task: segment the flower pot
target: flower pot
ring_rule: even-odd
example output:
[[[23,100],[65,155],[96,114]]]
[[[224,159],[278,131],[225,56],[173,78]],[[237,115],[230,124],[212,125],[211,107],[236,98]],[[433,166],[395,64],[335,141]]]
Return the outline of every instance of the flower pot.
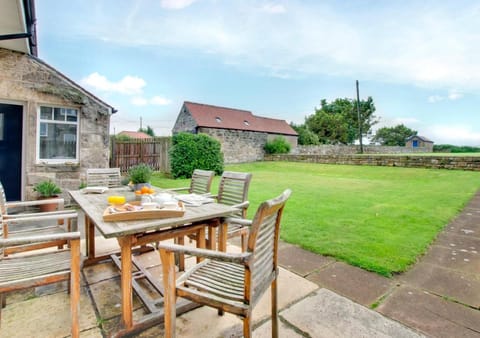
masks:
[[[48,203],[46,204],[40,204],[38,205],[41,212],[49,212],[56,211],[58,206],[58,204],[56,203]],[[49,197],[39,197],[38,200],[47,199],[51,199],[60,198],[57,196],[51,196]],[[60,219],[57,221],[58,225],[62,225],[64,224],[64,220],[62,219]]]

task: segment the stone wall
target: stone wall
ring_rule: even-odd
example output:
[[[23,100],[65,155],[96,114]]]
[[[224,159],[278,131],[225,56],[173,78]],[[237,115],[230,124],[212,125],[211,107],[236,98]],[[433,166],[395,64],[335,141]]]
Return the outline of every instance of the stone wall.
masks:
[[[439,169],[448,169],[465,170],[480,171],[480,157],[456,156],[449,157],[445,156],[436,156],[406,155],[399,156],[379,155],[296,155],[289,154],[285,155],[266,155],[264,161],[279,161],[302,162],[328,164],[361,165],[382,166],[420,168]]]
[[[264,154],[263,148],[267,141],[268,135],[267,133],[233,130],[209,128],[199,128],[199,132],[207,134],[218,140],[221,144],[221,148],[224,155],[224,160],[226,164],[252,162],[263,160]]]
[[[185,106],[186,105],[183,105],[179,114],[172,130],[172,134],[175,134],[179,132],[187,132],[194,133],[196,132],[197,124],[196,122]]]
[[[77,189],[85,176],[85,169],[91,167],[109,167],[109,121],[112,108],[87,92],[47,64],[36,58],[23,54],[0,48],[0,103],[14,104],[23,106],[24,123],[23,166],[22,172],[23,182],[23,196],[26,200],[36,197],[31,187],[40,181],[47,179],[52,179],[64,190],[63,197],[68,198],[67,189]],[[37,150],[37,119],[40,105],[65,107],[79,109],[79,163],[67,162],[56,164],[39,163],[36,158]]]
[[[291,150],[290,154],[299,155],[352,155],[360,153],[360,145],[306,145],[304,146],[300,145]],[[420,147],[416,148],[396,146],[387,146],[365,145],[363,146],[364,154],[399,154],[422,153],[432,152],[432,148]]]

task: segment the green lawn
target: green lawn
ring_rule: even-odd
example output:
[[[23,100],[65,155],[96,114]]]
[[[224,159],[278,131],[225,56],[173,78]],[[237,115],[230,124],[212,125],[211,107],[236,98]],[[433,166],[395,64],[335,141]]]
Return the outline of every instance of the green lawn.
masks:
[[[287,187],[292,189],[293,193],[286,207],[282,224],[281,238],[285,241],[296,244],[310,251],[331,256],[357,266],[387,276],[407,270],[426,249],[443,227],[463,208],[480,186],[480,172],[365,166],[331,165],[285,162],[259,162],[250,164],[228,165],[225,170],[252,172],[253,176],[249,194],[250,203],[249,217],[253,216],[260,202],[280,194]],[[157,173],[152,183],[157,186],[166,188],[188,186],[190,180],[173,180]],[[215,177],[212,192],[217,190],[219,177]]]

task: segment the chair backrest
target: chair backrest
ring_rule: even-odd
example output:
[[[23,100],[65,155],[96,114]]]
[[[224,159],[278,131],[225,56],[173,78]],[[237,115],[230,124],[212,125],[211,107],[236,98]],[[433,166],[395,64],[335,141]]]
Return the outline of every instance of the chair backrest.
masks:
[[[220,203],[228,205],[234,205],[239,204],[248,200],[248,192],[252,174],[239,172],[224,171],[221,177],[218,193],[217,200]],[[246,208],[243,208],[237,216],[244,218],[246,217]]]
[[[245,278],[249,287],[246,288],[246,298],[250,300],[251,304],[255,304],[277,276],[278,272],[278,244],[280,229],[280,223],[285,204],[291,194],[291,190],[287,188],[280,196],[264,202],[260,205],[252,222],[249,234],[247,248],[247,252],[253,252],[253,258],[249,263],[249,269],[246,270]]]
[[[215,172],[213,171],[203,170],[199,169],[195,169],[193,173],[190,186],[189,193],[205,194],[210,192],[211,186]]]
[[[120,168],[90,168],[86,170],[86,174],[87,186],[105,186],[110,188],[113,187],[117,187],[121,186],[121,177]]]
[[[1,182],[0,183],[0,211],[1,213],[6,215],[7,213],[7,206],[6,208],[7,202],[4,188]]]

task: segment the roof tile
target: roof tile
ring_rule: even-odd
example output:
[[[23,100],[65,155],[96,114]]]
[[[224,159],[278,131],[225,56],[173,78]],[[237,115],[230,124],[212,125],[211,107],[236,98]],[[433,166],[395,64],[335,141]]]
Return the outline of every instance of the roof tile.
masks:
[[[289,135],[298,135],[296,131],[284,120],[255,116],[249,111],[197,103],[185,101],[184,104],[195,120],[199,127],[204,127],[226,129],[230,129],[271,133]]]

